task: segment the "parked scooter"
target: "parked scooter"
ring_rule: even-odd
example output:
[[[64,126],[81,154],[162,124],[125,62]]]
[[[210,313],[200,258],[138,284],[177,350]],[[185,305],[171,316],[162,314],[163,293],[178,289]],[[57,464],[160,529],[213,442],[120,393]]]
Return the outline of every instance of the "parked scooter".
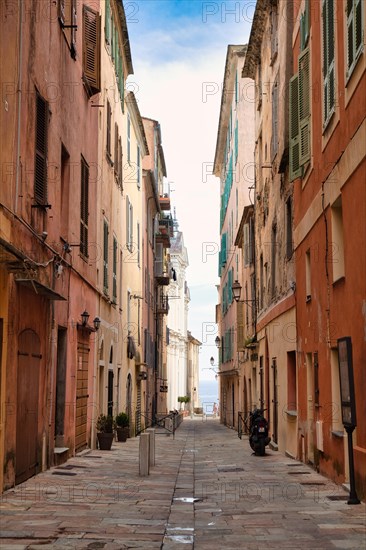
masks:
[[[249,442],[252,449],[256,455],[263,456],[265,455],[265,447],[270,443],[271,439],[268,435],[268,423],[263,414],[266,409],[255,409],[249,413]]]

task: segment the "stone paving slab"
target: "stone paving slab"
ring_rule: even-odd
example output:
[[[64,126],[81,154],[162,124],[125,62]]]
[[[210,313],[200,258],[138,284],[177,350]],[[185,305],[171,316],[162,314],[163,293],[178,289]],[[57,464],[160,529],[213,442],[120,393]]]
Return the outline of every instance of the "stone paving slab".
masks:
[[[272,548],[297,550],[366,549],[365,520],[365,505],[348,506],[345,501],[332,501],[327,498],[332,495],[347,496],[343,489],[315,472],[309,467],[288,458],[280,453],[268,450],[265,457],[253,456],[247,440],[239,440],[235,432],[222,426],[217,419],[185,419],[174,439],[156,435],[156,463],[148,477],[140,478],[138,474],[138,438],[129,439],[126,443],[114,443],[111,451],[90,451],[69,460],[67,464],[40,474],[2,495],[0,506],[1,533],[0,550],[65,549],[115,550],[129,548],[175,550],[239,550],[262,550]],[[58,475],[62,472],[73,472],[74,476]]]

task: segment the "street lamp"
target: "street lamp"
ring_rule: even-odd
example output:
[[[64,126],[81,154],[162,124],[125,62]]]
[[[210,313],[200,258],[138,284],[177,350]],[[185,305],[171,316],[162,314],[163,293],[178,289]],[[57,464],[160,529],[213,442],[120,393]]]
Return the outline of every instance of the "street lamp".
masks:
[[[215,344],[218,349],[220,348],[221,341],[219,336],[218,335],[215,339]]]
[[[240,303],[247,303],[250,307],[254,307],[254,306],[250,304],[255,304],[255,299],[247,300],[249,299],[244,300],[240,300],[240,297],[242,288],[238,280],[234,280],[236,281],[232,284],[232,291],[235,302]]]
[[[213,356],[211,356],[210,361],[211,366],[213,366],[215,361]]]

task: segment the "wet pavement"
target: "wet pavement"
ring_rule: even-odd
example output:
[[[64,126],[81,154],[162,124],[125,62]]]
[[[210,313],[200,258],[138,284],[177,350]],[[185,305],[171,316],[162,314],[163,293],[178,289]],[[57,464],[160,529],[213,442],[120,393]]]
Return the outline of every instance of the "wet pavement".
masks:
[[[114,443],[111,451],[89,451],[71,459],[65,464],[42,473],[2,495],[0,510],[1,531],[0,548],[16,550],[80,548],[114,550],[131,548],[172,550],[209,549],[213,550],[232,549],[264,550],[269,548],[299,550],[366,549],[365,504],[350,506],[346,503],[348,494],[339,486],[315,472],[310,467],[269,449],[264,457],[253,456],[246,437],[240,440],[235,432],[221,425],[217,418],[185,419],[173,438],[164,434],[156,435],[156,463],[148,477],[138,477],[138,438],[129,439],[126,443]]]

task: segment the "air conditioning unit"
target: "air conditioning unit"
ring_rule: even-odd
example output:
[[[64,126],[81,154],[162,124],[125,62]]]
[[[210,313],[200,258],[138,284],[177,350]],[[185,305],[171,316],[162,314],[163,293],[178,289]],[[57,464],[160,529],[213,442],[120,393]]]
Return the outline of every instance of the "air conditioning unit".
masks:
[[[318,450],[322,452],[324,451],[323,438],[323,421],[316,421],[316,446]]]

